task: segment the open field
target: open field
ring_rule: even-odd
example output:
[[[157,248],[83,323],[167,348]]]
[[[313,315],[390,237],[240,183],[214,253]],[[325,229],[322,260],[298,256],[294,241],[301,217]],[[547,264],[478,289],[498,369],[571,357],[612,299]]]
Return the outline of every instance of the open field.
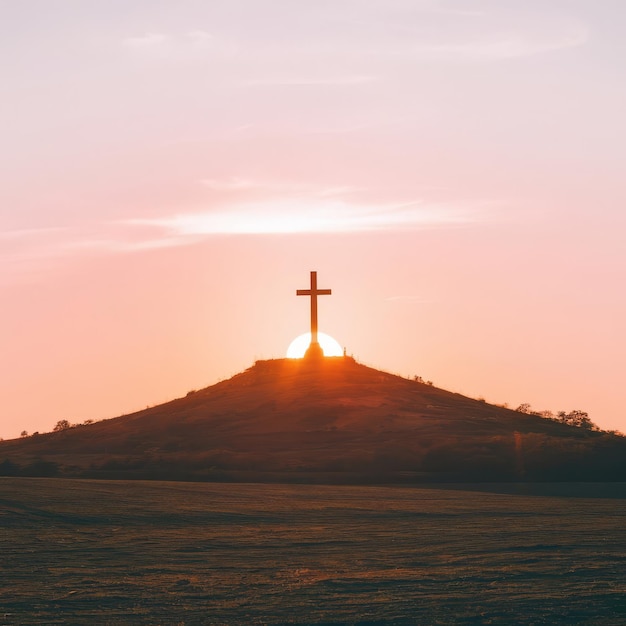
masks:
[[[464,490],[425,488],[121,482],[51,479],[1,478],[0,489],[0,624],[385,624],[626,624],[626,500],[622,497],[579,497],[519,495]],[[580,495],[621,495],[624,487],[581,486]],[[558,489],[542,485],[543,493],[558,493]],[[568,495],[574,495],[576,488],[568,484]]]

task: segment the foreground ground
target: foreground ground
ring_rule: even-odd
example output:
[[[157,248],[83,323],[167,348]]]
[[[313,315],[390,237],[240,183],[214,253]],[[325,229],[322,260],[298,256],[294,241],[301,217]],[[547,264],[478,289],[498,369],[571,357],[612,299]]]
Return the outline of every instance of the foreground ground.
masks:
[[[573,497],[391,487],[346,487],[82,481],[52,479],[0,478],[0,624],[347,624],[626,624],[626,499],[618,497]],[[568,495],[620,496],[624,486],[567,486]],[[543,493],[559,492],[543,484]]]

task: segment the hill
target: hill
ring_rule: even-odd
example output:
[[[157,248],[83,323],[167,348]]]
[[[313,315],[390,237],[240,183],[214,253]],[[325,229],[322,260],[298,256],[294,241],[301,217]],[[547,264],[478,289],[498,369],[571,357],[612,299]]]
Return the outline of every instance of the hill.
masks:
[[[0,475],[56,475],[78,477],[371,483],[375,482],[482,481],[626,480],[626,437],[574,427],[534,415],[521,413],[360,365],[351,358],[328,358],[320,360],[264,360],[230,379],[175,400],[125,416],[55,432],[0,443]]]

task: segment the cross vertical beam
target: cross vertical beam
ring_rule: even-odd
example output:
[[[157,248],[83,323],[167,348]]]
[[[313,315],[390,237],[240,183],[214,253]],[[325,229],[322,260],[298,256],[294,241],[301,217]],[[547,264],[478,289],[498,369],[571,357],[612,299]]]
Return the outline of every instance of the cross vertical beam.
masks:
[[[295,295],[302,296],[310,296],[311,298],[310,304],[311,318],[311,347],[318,346],[318,325],[317,302],[317,296],[324,295],[331,295],[331,289],[317,289],[317,271],[310,271],[310,289],[298,289]]]

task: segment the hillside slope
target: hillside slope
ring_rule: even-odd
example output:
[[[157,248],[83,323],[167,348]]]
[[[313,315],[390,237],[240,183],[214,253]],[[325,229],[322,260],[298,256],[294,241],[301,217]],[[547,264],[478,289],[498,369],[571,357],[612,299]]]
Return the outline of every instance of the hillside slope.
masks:
[[[519,413],[363,366],[348,358],[329,358],[316,362],[284,359],[260,362],[232,378],[179,399],[129,415],[53,433],[0,443],[0,474],[88,476],[97,477],[220,480],[298,480],[332,482],[364,482],[457,480],[626,480],[626,438],[571,427],[533,415]]]

